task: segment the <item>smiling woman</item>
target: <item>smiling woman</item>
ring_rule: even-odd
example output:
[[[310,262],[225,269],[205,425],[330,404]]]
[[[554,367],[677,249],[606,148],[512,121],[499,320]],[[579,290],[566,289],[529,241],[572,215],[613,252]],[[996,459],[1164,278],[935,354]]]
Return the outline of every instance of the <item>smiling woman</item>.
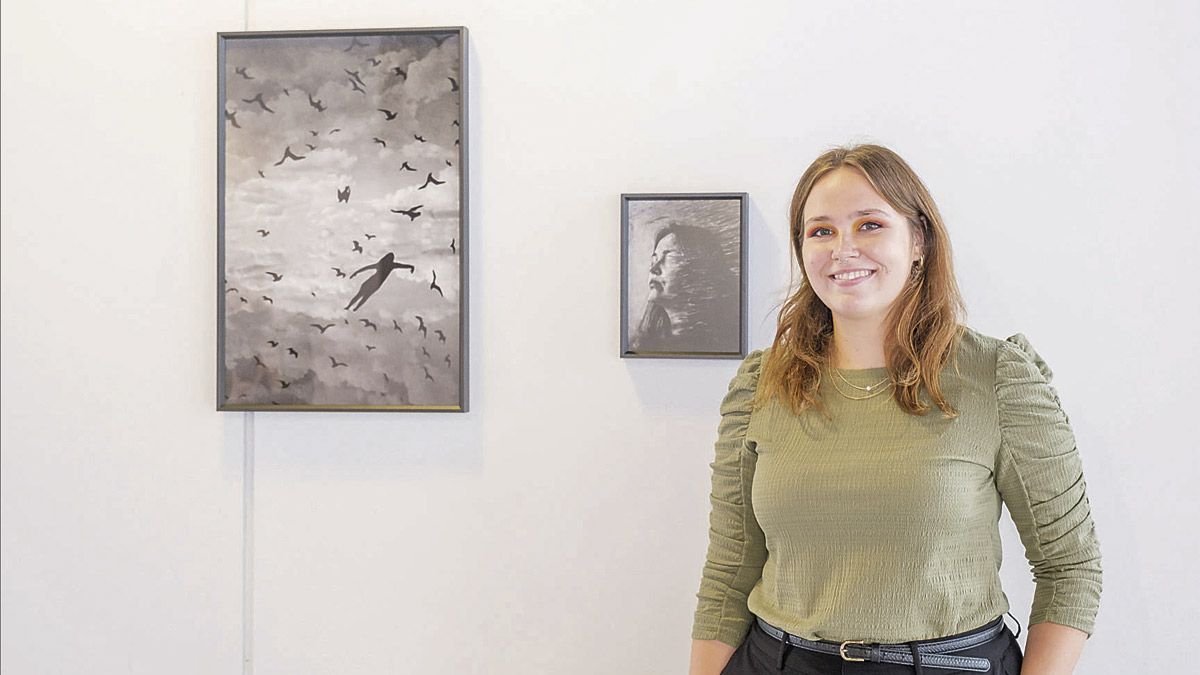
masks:
[[[1056,673],[1068,673],[1094,626],[1101,588],[1100,552],[1074,438],[1051,382],[1051,370],[1021,333],[1000,341],[965,327],[946,229],[925,185],[898,155],[876,144],[830,150],[816,159],[798,182],[790,212],[791,241],[803,282],[781,308],[774,344],[745,358],[723,399],[712,471],[710,540],[693,627],[691,675],[761,675],[765,673],[842,673],[846,662],[865,662],[863,673],[984,672],[1018,675],[1025,655],[1002,617],[1011,609],[999,579],[1001,544],[998,522],[1004,504],[1019,532],[1037,585],[1030,615],[1030,663],[1056,663]]]

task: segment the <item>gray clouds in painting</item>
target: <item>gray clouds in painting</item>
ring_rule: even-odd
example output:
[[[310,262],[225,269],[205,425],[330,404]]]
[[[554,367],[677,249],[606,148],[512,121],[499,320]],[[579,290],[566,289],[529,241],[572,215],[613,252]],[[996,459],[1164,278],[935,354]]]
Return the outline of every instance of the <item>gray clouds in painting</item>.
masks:
[[[738,352],[740,348],[740,239],[741,215],[739,199],[697,199],[645,200],[633,199],[628,202],[629,244],[627,329],[631,348],[634,352]]]
[[[458,37],[411,35],[357,36],[353,49],[351,36],[239,39],[226,42],[224,155],[225,353],[229,403],[297,402],[366,405],[453,405],[459,401],[460,251],[460,128],[461,100]],[[399,264],[373,293],[353,309],[346,307],[376,271],[354,272],[390,256]]]

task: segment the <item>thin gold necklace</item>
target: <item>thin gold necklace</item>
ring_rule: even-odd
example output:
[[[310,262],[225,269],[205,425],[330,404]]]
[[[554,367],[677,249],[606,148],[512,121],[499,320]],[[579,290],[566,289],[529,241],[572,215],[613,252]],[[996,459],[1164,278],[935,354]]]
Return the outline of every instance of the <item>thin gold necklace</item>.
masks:
[[[879,390],[864,396],[852,396],[845,393],[838,385],[835,379],[831,379],[831,383],[836,391],[845,398],[852,400],[866,400],[877,396],[887,391],[892,383],[889,378],[885,378],[885,380],[865,388],[846,382],[857,389],[870,391],[880,386]],[[846,380],[835,367],[834,371],[841,379]],[[888,382],[888,386],[881,386],[884,382]]]
[[[844,382],[852,387],[861,391],[871,392],[876,388],[882,385],[886,382],[890,380],[890,376],[888,376],[876,384],[863,387],[856,385],[845,378],[841,373],[841,369],[834,368],[834,371]]]

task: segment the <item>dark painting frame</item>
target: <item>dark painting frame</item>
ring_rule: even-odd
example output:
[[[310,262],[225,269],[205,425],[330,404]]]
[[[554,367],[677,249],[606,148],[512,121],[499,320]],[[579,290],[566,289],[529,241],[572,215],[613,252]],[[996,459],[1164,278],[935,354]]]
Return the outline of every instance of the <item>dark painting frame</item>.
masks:
[[[624,358],[742,359],[747,354],[746,297],[748,194],[743,192],[712,193],[630,193],[621,195],[621,287],[620,356]],[[662,247],[665,241],[684,252],[690,271],[677,286],[684,291],[674,292],[655,261],[669,267],[674,253]]]
[[[468,119],[467,28],[451,27],[217,33],[217,156],[217,410],[464,412],[468,411]]]

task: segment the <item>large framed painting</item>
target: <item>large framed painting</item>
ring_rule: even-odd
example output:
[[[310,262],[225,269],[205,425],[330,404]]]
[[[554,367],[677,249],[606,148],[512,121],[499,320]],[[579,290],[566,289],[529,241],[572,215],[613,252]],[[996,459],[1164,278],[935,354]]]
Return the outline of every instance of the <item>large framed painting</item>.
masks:
[[[746,239],[748,194],[744,193],[674,193],[666,194],[621,194],[622,289],[621,310],[621,357],[663,358],[744,358],[746,351]]]
[[[449,28],[218,33],[218,137],[217,404],[218,410],[467,411],[467,212],[467,29]]]

